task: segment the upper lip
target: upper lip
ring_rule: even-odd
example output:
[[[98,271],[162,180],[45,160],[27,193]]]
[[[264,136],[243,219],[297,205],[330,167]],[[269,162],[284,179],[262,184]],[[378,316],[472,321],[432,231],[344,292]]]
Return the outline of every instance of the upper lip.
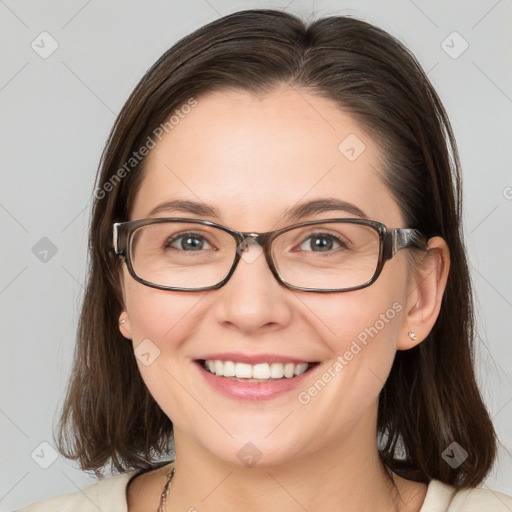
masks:
[[[253,365],[261,363],[293,363],[297,364],[302,363],[311,363],[312,361],[291,356],[264,353],[260,354],[225,353],[211,353],[196,358],[196,360],[215,360],[239,362]]]

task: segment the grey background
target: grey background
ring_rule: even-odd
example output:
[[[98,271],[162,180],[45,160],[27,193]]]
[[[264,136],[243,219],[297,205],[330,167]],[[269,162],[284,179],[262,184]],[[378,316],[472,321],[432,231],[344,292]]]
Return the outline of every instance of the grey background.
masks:
[[[93,480],[60,456],[50,465],[53,453],[51,434],[70,369],[78,313],[86,270],[86,235],[95,173],[103,145],[117,113],[136,83],[150,65],[178,39],[203,24],[235,10],[258,7],[284,7],[303,16],[335,14],[351,14],[377,24],[399,38],[416,54],[444,101],[458,140],[464,172],[465,230],[477,300],[479,341],[477,355],[479,382],[502,442],[498,463],[484,486],[512,494],[512,366],[511,349],[512,313],[511,227],[512,189],[510,138],[512,130],[512,67],[508,58],[512,44],[512,1],[506,0],[437,2],[416,0],[376,1],[284,1],[196,0],[184,2],[103,1],[95,0],[51,1],[0,0],[1,46],[0,69],[1,149],[0,227],[1,231],[0,299],[2,357],[0,422],[1,436],[0,510],[6,511],[48,496],[75,491]],[[31,48],[32,41],[42,46],[40,35],[45,30],[58,42],[58,49],[45,60]],[[464,44],[455,31],[469,44],[467,50],[455,59]],[[52,41],[45,39],[44,48],[48,50]]]

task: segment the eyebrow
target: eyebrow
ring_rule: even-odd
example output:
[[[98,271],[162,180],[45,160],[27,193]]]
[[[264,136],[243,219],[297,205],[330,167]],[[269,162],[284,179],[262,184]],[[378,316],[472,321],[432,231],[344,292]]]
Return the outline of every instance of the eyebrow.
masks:
[[[203,216],[220,217],[220,214],[217,208],[210,206],[205,203],[187,200],[172,200],[159,204],[149,212],[149,216],[165,213],[177,212],[193,214]]]
[[[325,198],[298,204],[291,208],[284,210],[282,215],[284,219],[296,221],[307,217],[322,213],[340,211],[353,215],[360,218],[367,219],[368,217],[360,208],[353,204],[342,200],[331,198]],[[168,214],[174,212],[186,213],[201,216],[206,216],[220,218],[220,213],[218,209],[205,203],[188,200],[172,200],[159,204],[149,212],[149,216],[153,216],[159,214],[164,213]]]
[[[314,200],[304,203],[300,203],[293,207],[284,211],[284,218],[292,220],[297,220],[317,214],[328,212],[342,211],[367,220],[368,217],[360,208],[353,204],[342,200],[331,198],[322,199]]]

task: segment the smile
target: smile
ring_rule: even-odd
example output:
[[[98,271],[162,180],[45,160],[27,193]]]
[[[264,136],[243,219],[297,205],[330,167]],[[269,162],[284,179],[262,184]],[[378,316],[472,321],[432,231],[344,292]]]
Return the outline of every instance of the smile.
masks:
[[[270,363],[266,362],[254,364],[240,362],[216,360],[204,360],[202,363],[205,370],[215,375],[229,378],[236,381],[249,382],[265,382],[284,378],[289,379],[303,374],[311,367],[311,363],[300,363],[286,362],[288,363],[274,362]]]
[[[263,401],[273,399],[301,388],[305,386],[305,379],[311,379],[310,375],[319,364],[318,362],[309,362],[302,360],[293,361],[292,357],[268,355],[250,356],[239,354],[214,354],[195,360],[195,365],[207,385],[212,389],[230,399],[248,401]]]

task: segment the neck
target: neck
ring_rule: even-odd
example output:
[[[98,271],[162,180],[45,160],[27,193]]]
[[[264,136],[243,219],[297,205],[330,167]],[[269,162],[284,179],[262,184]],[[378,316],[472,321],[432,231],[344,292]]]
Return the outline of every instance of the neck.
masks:
[[[399,491],[381,461],[378,454],[375,429],[365,427],[369,422],[363,423],[353,430],[349,436],[332,446],[327,446],[320,452],[296,454],[292,460],[269,466],[255,466],[250,468],[228,462],[213,455],[205,450],[179,429],[175,429],[176,471],[167,505],[167,511],[196,510],[203,512],[221,510],[228,512],[243,510],[248,512],[292,510],[314,512],[330,510],[387,511],[398,510],[402,504]]]

